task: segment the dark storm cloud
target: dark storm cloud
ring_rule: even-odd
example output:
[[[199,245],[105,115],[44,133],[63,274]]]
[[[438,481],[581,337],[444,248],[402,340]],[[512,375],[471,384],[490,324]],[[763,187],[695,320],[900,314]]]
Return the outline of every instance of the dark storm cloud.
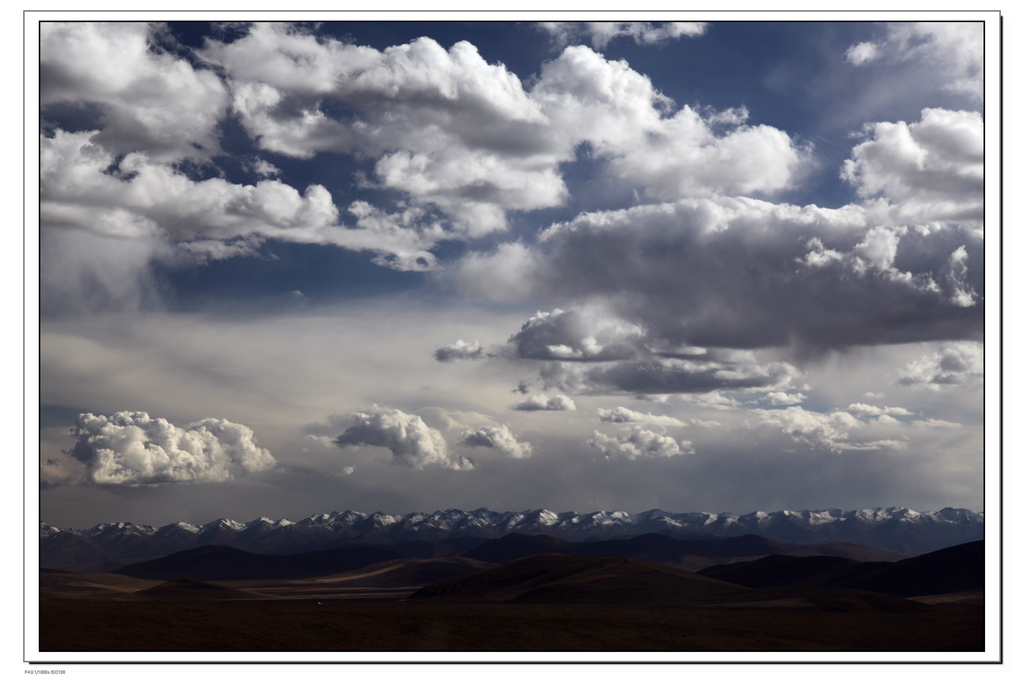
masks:
[[[566,307],[531,318],[509,342],[516,356],[526,359],[590,361],[640,359],[652,353],[669,357],[689,357],[693,352],[678,347],[753,349],[784,346],[801,353],[817,353],[854,346],[981,338],[984,315],[984,248],[981,210],[983,120],[977,112],[924,109],[918,122],[867,123],[841,174],[865,201],[835,209],[772,203],[747,197],[699,196],[617,210],[586,213],[547,228],[535,245],[504,246],[489,254],[469,254],[456,276],[464,286]],[[626,377],[637,370],[616,366],[606,383],[620,385],[648,384]]]
[[[530,276],[534,295],[546,299],[602,302],[615,316],[644,331],[629,341],[653,348],[688,345],[755,349],[790,345],[811,351],[880,344],[980,338],[984,319],[983,243],[955,226],[886,227],[885,215],[855,205],[838,210],[771,204],[754,200],[717,198],[688,200],[578,216],[573,222],[554,225],[526,255],[515,249],[467,259],[463,272],[465,284],[519,273]],[[528,324],[512,340],[523,357],[551,358],[553,348],[569,357],[586,358],[586,350],[576,343],[588,331],[575,328],[570,335],[554,324]]]
[[[597,310],[575,310],[565,311],[557,309],[551,312],[539,312],[525,323],[520,331],[510,338],[508,344],[515,357],[523,359],[542,360],[568,360],[595,361],[628,359],[637,355],[636,343],[642,336],[640,327],[614,318]]]
[[[810,347],[831,348],[855,345],[972,337],[981,333],[983,306],[961,307],[953,290],[931,280],[930,273],[943,271],[953,253],[963,246],[976,264],[981,258],[982,244],[955,244],[960,235],[936,234],[928,246],[943,242],[947,245],[930,259],[922,253],[911,254],[908,260],[928,261],[917,274],[905,273],[884,256],[874,257],[870,236],[848,225],[829,225],[827,221],[806,223],[810,210],[791,217],[773,207],[760,207],[746,216],[739,214],[718,232],[701,234],[709,225],[679,206],[651,224],[633,222],[621,233],[568,232],[554,248],[551,271],[561,283],[624,300],[619,306],[644,322],[652,336],[704,346],[751,348],[785,345],[792,342]],[[815,238],[839,256],[830,262],[813,262],[807,256],[817,254]],[[984,293],[983,271],[978,268],[967,274],[971,289]]]
[[[657,359],[648,360],[610,363],[584,367],[562,363],[549,363],[542,368],[540,373],[546,387],[574,393],[591,394],[700,394],[716,391],[729,391],[785,387],[798,373],[792,365],[782,363],[721,365]]]

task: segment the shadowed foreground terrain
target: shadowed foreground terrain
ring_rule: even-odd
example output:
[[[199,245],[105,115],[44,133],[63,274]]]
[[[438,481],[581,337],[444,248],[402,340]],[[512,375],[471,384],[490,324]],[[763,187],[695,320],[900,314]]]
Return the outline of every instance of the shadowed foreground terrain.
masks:
[[[48,572],[41,574],[40,643],[41,651],[284,652],[480,651],[520,653],[554,651],[601,652],[706,651],[964,652],[984,650],[983,546],[970,544],[899,562],[863,562],[829,557],[771,557],[695,572],[625,557],[584,557],[548,552],[499,563],[466,557],[392,559],[321,576],[309,576],[306,569],[214,550],[190,551],[115,574]],[[262,579],[250,568],[266,565]]]
[[[982,608],[970,605],[942,605],[911,613],[798,611],[779,607],[763,609],[649,609],[579,605],[494,605],[351,600],[322,603],[287,600],[283,601],[79,602],[44,602],[40,613],[41,651],[299,652],[330,651],[486,651],[520,653],[535,651],[978,651],[983,650]]]

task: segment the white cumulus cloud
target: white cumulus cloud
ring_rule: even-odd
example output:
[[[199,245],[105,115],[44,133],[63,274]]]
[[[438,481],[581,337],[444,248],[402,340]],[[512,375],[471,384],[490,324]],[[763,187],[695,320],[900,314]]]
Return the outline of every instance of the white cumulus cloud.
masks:
[[[393,464],[418,469],[433,465],[455,470],[472,468],[472,462],[449,453],[447,444],[441,432],[428,426],[421,417],[394,409],[375,405],[367,410],[351,412],[348,418],[351,425],[343,433],[333,440],[334,444],[340,447],[364,445],[387,448],[391,453]]]
[[[459,444],[473,448],[480,447],[493,449],[506,456],[516,459],[521,459],[530,457],[532,453],[532,447],[530,443],[518,441],[506,425],[493,425],[481,427],[475,430],[465,430],[460,437]]]
[[[604,453],[606,458],[623,457],[632,460],[647,458],[665,458],[683,454],[691,454],[695,452],[690,441],[678,441],[672,437],[639,427],[634,427],[623,431],[614,437],[595,431],[587,443]]]
[[[229,102],[227,90],[214,71],[196,68],[159,47],[160,24],[86,22],[64,23],[42,22],[40,26],[40,103],[43,108],[52,104],[100,107],[103,128],[95,141],[111,152],[124,154],[143,148],[150,157],[162,161],[173,161],[188,157],[206,159],[221,153],[216,126],[226,113]]]
[[[870,62],[877,58],[880,53],[878,44],[868,41],[851,46],[846,53],[846,60],[857,66]]]
[[[381,186],[402,191],[418,203],[440,207],[460,231],[473,237],[505,228],[505,209],[529,210],[559,205],[567,195],[556,165],[569,151],[544,131],[545,115],[524,90],[517,76],[503,66],[488,64],[471,44],[462,40],[447,50],[428,37],[381,50],[318,38],[291,25],[255,24],[244,37],[229,44],[208,40],[201,56],[225,70],[236,110],[249,134],[269,151],[305,159],[326,151],[376,156],[375,175]],[[323,102],[341,103],[353,112],[348,118],[333,118],[324,113]]]
[[[643,413],[620,406],[612,409],[599,409],[598,414],[601,422],[620,423],[642,423],[668,427],[683,427],[687,424],[683,421],[669,416],[655,415],[648,413]]]
[[[702,114],[686,106],[679,110],[642,75],[623,62],[609,60],[585,46],[571,46],[545,65],[530,89],[501,64],[488,64],[472,44],[462,41],[447,49],[428,37],[381,51],[314,36],[297,27],[280,24],[255,24],[244,37],[230,43],[209,40],[200,55],[223,70],[243,127],[265,149],[305,160],[326,151],[375,157],[373,183],[404,193],[415,205],[436,207],[449,218],[456,232],[474,237],[505,229],[507,210],[527,211],[563,205],[569,197],[560,166],[575,159],[578,147],[586,142],[596,155],[610,160],[609,173],[645,186],[652,196],[661,197],[713,192],[769,192],[787,186],[804,152],[778,128],[745,125],[746,110]],[[649,43],[703,32],[703,25],[687,23],[661,25],[610,23],[601,27]],[[342,105],[348,113],[334,117],[325,113],[327,103]]]
[[[759,409],[751,411],[759,416],[764,424],[778,427],[795,441],[817,448],[826,448],[834,452],[864,450],[904,450],[908,447],[905,441],[896,439],[852,440],[851,432],[869,426],[847,411],[837,410],[827,413],[810,411],[798,406],[791,406],[784,409],[767,410]],[[877,425],[888,426],[887,422],[879,420]]]
[[[938,221],[970,222],[980,232],[983,215],[982,193],[984,178],[983,121],[980,112],[948,110],[933,108],[922,110],[920,121],[878,122],[865,125],[866,140],[854,147],[842,170],[842,177],[855,186],[861,197],[881,196],[898,206],[895,217],[913,223],[926,224]]]
[[[480,342],[476,340],[470,343],[458,338],[457,341],[435,350],[434,357],[437,361],[444,363],[462,360],[479,360],[487,357]]]
[[[567,396],[563,395],[557,395],[549,397],[544,394],[537,394],[513,405],[511,409],[519,411],[573,411],[577,409],[573,400]]]
[[[846,412],[859,417],[864,416],[873,416],[890,415],[909,416],[914,413],[902,407],[894,407],[886,406],[880,407],[872,405],[860,403],[851,404],[846,408]]]
[[[584,46],[572,46],[542,68],[541,77],[529,95],[541,104],[551,126],[574,145],[587,141],[596,157],[609,159],[608,174],[639,188],[650,198],[668,200],[697,195],[773,192],[788,187],[805,158],[805,150],[780,129],[762,125],[746,126],[747,111],[743,109],[731,110],[724,116],[714,112],[703,113],[686,105],[680,108],[654,87],[649,78],[629,68],[625,61],[612,61]],[[727,126],[719,131],[712,125]]]
[[[800,392],[790,393],[779,391],[766,393],[765,399],[774,405],[790,405],[802,403],[806,399],[806,395]]]
[[[249,427],[222,419],[206,418],[180,428],[161,418],[152,418],[144,412],[121,411],[109,417],[90,413],[80,415],[71,431],[77,442],[69,454],[86,465],[89,479],[98,484],[117,486],[132,486],[165,484],[179,482],[218,482],[230,480],[236,476],[267,470],[275,466],[276,461],[269,451],[256,445],[254,434]]]

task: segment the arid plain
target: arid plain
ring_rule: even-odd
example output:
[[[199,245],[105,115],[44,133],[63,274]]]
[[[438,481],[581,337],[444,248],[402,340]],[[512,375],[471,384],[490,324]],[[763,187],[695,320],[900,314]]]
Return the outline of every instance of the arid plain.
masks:
[[[773,555],[704,568],[700,573],[625,557],[577,557],[556,553],[529,554],[498,565],[466,557],[402,558],[338,573],[304,577],[252,578],[252,554],[205,548],[120,570],[132,573],[84,574],[50,571],[41,574],[40,645],[42,652],[384,652],[388,651],[489,652],[520,659],[532,652],[788,652],[875,652],[980,651],[984,649],[984,589],[979,583],[983,541],[896,562],[865,562],[819,555],[799,557]],[[302,571],[277,568],[278,576]],[[712,577],[728,571],[731,582]],[[156,576],[169,571],[180,577]]]

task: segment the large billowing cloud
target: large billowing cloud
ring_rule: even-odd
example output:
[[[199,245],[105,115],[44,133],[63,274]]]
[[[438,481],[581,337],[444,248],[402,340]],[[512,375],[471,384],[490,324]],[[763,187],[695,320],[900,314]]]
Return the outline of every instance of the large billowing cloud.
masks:
[[[136,486],[188,482],[223,482],[240,475],[268,470],[276,465],[275,459],[268,450],[257,446],[252,430],[246,426],[215,418],[206,418],[180,428],[161,418],[151,418],[147,413],[122,411],[108,417],[89,413],[81,414],[71,432],[77,441],[68,454],[86,465],[89,479],[98,484],[114,486]]]
[[[912,223],[956,222],[973,224],[980,231],[983,217],[984,155],[983,117],[977,112],[924,109],[918,122],[877,122],[865,126],[867,140],[855,146],[842,171],[843,177],[854,185],[862,197],[881,196],[898,206],[897,216]]]
[[[406,192],[417,201],[443,208],[460,231],[475,236],[505,227],[505,209],[527,210],[558,205],[567,193],[556,167],[569,150],[549,139],[545,116],[524,90],[518,78],[502,66],[488,64],[470,43],[458,42],[448,51],[427,37],[381,51],[316,37],[283,25],[254,25],[246,36],[229,44],[209,40],[201,56],[225,69],[233,95],[234,107],[250,135],[265,149],[302,159],[327,151],[376,156],[375,176],[382,186]],[[324,112],[326,102],[343,105],[352,112],[347,118],[333,118]]]
[[[192,263],[253,254],[267,238],[297,243],[330,245],[374,253],[377,265],[405,271],[429,270],[437,261],[430,250],[445,232],[419,208],[389,214],[361,200],[348,207],[346,225],[326,188],[313,183],[302,192],[276,179],[264,179],[253,185],[234,184],[221,178],[195,180],[176,168],[136,152],[119,157],[97,142],[101,135],[96,130],[71,133],[57,129],[51,137],[41,137],[40,216],[44,230],[41,245],[44,260],[58,265],[43,272],[43,305],[59,309],[66,301],[79,306],[89,293],[119,308],[139,304],[138,297],[154,290],[148,284],[150,263]]]
[[[391,452],[394,464],[416,469],[434,465],[450,469],[472,469],[472,463],[449,452],[447,443],[440,431],[430,427],[417,415],[405,413],[399,410],[374,405],[367,410],[354,412],[349,415],[350,426],[332,442],[339,447],[356,446],[374,446],[386,448]]]
[[[694,197],[612,211],[589,212],[547,228],[536,245],[508,245],[489,253],[465,257],[455,278],[473,291],[561,304],[574,300],[574,307],[532,317],[510,341],[517,357],[533,359],[595,361],[643,357],[645,352],[661,355],[680,346],[755,348],[790,346],[817,349],[930,340],[980,338],[984,299],[981,179],[981,117],[975,113],[926,109],[917,123],[875,123],[867,129],[872,138],[855,146],[842,174],[869,202],[835,209],[779,204],[743,197]]]
[[[768,126],[746,126],[746,109],[702,113],[686,105],[676,111],[674,103],[653,87],[649,78],[630,69],[624,61],[611,61],[583,46],[568,47],[556,60],[546,63],[530,97],[540,102],[554,130],[564,131],[574,145],[586,141],[596,156],[609,159],[608,174],[656,199],[673,199],[678,197],[719,193],[745,193],[772,192],[789,186],[803,159],[804,151],[784,132]]]
[[[428,37],[381,51],[312,35],[293,25],[256,24],[235,42],[209,41],[188,60],[160,47],[166,36],[158,24],[80,24],[50,25],[43,33],[43,106],[94,107],[101,115],[73,131],[50,127],[42,138],[41,208],[47,260],[68,262],[62,280],[45,283],[44,301],[59,303],[68,292],[94,290],[117,307],[126,297],[117,290],[145,289],[151,262],[178,264],[253,254],[266,239],[335,246],[373,253],[376,264],[399,270],[433,270],[439,265],[433,248],[442,240],[477,237],[507,228],[507,213],[563,206],[569,199],[562,167],[575,161],[580,150],[607,162],[604,172],[612,182],[626,181],[648,200],[725,193],[769,193],[789,186],[805,152],[780,129],[746,125],[746,109],[717,112],[676,107],[645,76],[584,46],[573,46],[545,65],[529,90],[501,64],[488,64],[471,44],[460,41],[447,50]],[[229,107],[261,149],[303,160],[327,151],[375,160],[372,175],[359,184],[398,192],[398,211],[389,211],[359,199],[340,212],[330,192],[318,183],[296,189],[278,178],[279,168],[263,160],[246,162],[261,179],[252,185],[229,182],[212,166],[180,165],[185,157],[205,163],[219,155],[218,127],[229,114]],[[139,246],[121,288],[102,274],[127,239]],[[89,258],[75,256],[85,241]]]
[[[178,244],[183,251],[199,257],[217,258],[253,252],[253,247],[268,237],[291,242],[332,245],[381,253],[381,263],[402,270],[420,270],[432,265],[436,259],[428,250],[444,232],[422,219],[422,212],[415,209],[389,215],[361,200],[348,207],[355,224],[352,228],[343,227],[330,193],[321,185],[312,184],[302,193],[279,180],[265,179],[253,185],[233,184],[219,177],[196,181],[171,166],[157,163],[141,152],[118,158],[97,142],[99,134],[94,131],[73,133],[57,130],[52,137],[41,138],[41,218],[47,226],[76,230],[114,239],[158,240]]]
[[[177,242],[275,237],[300,241],[327,241],[317,234],[334,226],[338,216],[330,195],[322,186],[312,185],[302,194],[280,181],[264,180],[253,186],[236,185],[217,177],[197,182],[168,165],[155,162],[143,153],[133,153],[119,159],[97,141],[98,133],[91,131],[73,133],[57,130],[53,136],[41,138],[41,218],[49,226],[80,230],[111,237],[140,238],[158,235]]]
[[[739,358],[729,349],[787,349],[802,354],[866,345],[981,338],[984,315],[983,243],[980,216],[980,168],[974,168],[981,118],[964,112],[925,109],[919,124],[898,124],[909,147],[881,138],[855,146],[844,175],[867,196],[882,192],[883,199],[836,209],[780,204],[743,197],[696,197],[618,210],[584,213],[546,229],[535,245],[506,245],[488,254],[469,254],[453,277],[471,291],[572,306],[534,315],[508,341],[506,353],[523,361],[548,361],[539,369],[546,389],[572,393],[678,394],[761,389],[773,392],[772,403],[795,403],[803,399],[787,385],[798,374],[794,367],[752,354]],[[885,164],[890,155],[907,163]],[[933,186],[950,190],[942,196]]]
[[[502,425],[482,426],[475,430],[465,430],[460,437],[459,444],[473,448],[481,447],[493,449],[503,455],[516,459],[530,458],[532,451],[532,447],[530,443],[518,441],[506,425]]]
[[[197,69],[160,46],[162,26],[149,24],[84,22],[70,23],[42,22],[40,26],[40,103],[42,107],[58,104],[96,112],[104,129],[96,135],[96,143],[112,153],[123,154],[142,149],[153,159],[168,161],[190,158],[207,159],[221,152],[216,128],[229,106],[227,90],[211,69]]]
[[[717,191],[772,191],[787,186],[803,154],[785,133],[771,127],[745,125],[746,110],[702,114],[686,106],[676,112],[673,102],[657,91],[648,78],[585,47],[571,46],[544,67],[530,90],[502,65],[487,64],[473,45],[460,41],[447,50],[428,37],[381,51],[308,35],[284,25],[254,25],[246,36],[229,44],[209,40],[200,55],[226,72],[235,108],[250,135],[265,149],[304,159],[325,151],[367,155],[376,159],[375,178],[380,186],[401,191],[417,204],[437,207],[451,219],[456,230],[474,237],[506,227],[505,211],[558,207],[569,198],[559,165],[574,160],[578,146],[586,141],[597,156],[610,159],[609,173],[646,186],[657,197]],[[651,38],[697,32],[697,26],[645,27],[622,24],[615,31]],[[330,116],[326,104],[343,106],[346,116]]]
[[[466,258],[456,278],[473,291],[513,291],[555,304],[569,300],[598,303],[633,330],[627,342],[657,353],[681,346],[759,348],[793,345],[810,349],[842,348],[854,345],[981,337],[984,291],[982,242],[955,225],[908,227],[890,222],[889,207],[848,206],[837,210],[769,203],[754,199],[717,197],[688,199],[621,210],[587,213],[547,229],[536,246],[505,249]],[[575,316],[564,313],[550,321],[530,321],[514,339],[517,349],[531,357],[598,357],[598,343],[583,344],[596,330],[552,324],[556,320],[572,321]]]

